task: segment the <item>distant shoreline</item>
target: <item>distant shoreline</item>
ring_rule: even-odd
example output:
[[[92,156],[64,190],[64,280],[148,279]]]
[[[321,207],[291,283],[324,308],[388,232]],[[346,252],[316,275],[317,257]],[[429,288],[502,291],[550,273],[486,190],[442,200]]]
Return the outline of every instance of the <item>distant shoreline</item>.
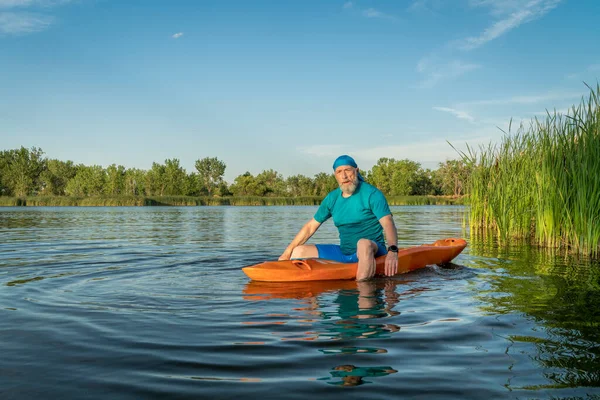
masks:
[[[56,196],[42,196],[16,197],[0,196],[0,206],[6,207],[59,206],[310,206],[319,205],[323,198],[318,196],[304,197],[263,197],[257,196],[240,197],[232,196],[220,197],[164,196],[108,196],[86,197]],[[408,205],[461,205],[465,204],[464,197],[440,196],[387,196],[388,201],[391,206]]]

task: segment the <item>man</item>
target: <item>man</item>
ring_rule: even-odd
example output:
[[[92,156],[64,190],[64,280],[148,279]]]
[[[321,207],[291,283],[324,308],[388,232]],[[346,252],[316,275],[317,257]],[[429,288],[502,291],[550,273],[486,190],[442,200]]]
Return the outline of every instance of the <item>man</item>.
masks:
[[[385,264],[385,274],[392,277],[397,271],[397,231],[386,199],[381,191],[364,181],[353,158],[343,154],[334,161],[333,168],[339,187],[326,196],[313,218],[304,225],[279,258],[279,260],[288,260],[292,258],[322,258],[349,263],[358,262],[357,281],[361,281],[372,277],[376,270],[375,258],[387,253]],[[305,245],[306,241],[315,233],[322,223],[331,217],[339,232],[340,245],[327,244]],[[385,246],[384,233],[389,245],[387,250]]]

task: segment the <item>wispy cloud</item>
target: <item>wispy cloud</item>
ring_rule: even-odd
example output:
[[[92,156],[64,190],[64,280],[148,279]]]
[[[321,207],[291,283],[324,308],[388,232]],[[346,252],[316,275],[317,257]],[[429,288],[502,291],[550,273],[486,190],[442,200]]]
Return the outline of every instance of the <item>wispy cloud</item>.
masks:
[[[412,12],[431,12],[436,13],[447,5],[447,0],[415,0],[407,7],[407,11]]]
[[[46,29],[56,21],[56,18],[47,14],[47,10],[52,7],[67,4],[75,0],[0,0],[0,35],[15,35],[28,34],[42,31]]]
[[[493,23],[480,34],[476,36],[467,37],[457,43],[459,48],[463,50],[472,50],[480,47],[522,25],[540,18],[558,6],[562,0],[470,0],[470,5],[474,7],[491,7],[491,13],[497,20]]]
[[[311,156],[335,158],[341,154],[347,154],[352,153],[351,149],[347,147],[340,145],[314,145],[310,146],[303,146],[296,149],[300,152]]]
[[[565,79],[573,80],[577,79],[579,80],[584,79],[588,78],[587,77],[590,73],[594,74],[598,72],[600,72],[600,64],[593,64],[584,68],[583,71],[576,72],[567,74]]]
[[[36,0],[0,0],[0,9],[4,8],[25,7],[31,5],[36,2],[34,1]]]
[[[63,5],[76,1],[77,0],[0,0],[0,9],[15,8],[22,8],[35,6],[42,7],[51,7]]]
[[[357,6],[354,2],[348,1],[341,7],[345,10],[349,11],[353,11],[366,18],[375,18],[393,20],[397,19],[395,16],[388,14],[374,8],[362,8]]]
[[[595,72],[600,71],[600,64],[593,64],[595,65],[591,65],[586,69],[590,72]]]
[[[446,80],[455,79],[471,71],[473,71],[481,67],[480,64],[468,63],[458,60],[454,60],[447,62],[438,62],[430,57],[422,59],[417,66],[417,71],[426,76],[418,85],[418,87],[425,88],[431,88],[435,86],[439,83]]]
[[[433,140],[406,142],[400,145],[387,144],[383,146],[366,147],[355,147],[336,145],[321,145],[298,148],[298,152],[314,157],[333,159],[341,154],[352,154],[361,170],[369,170],[382,157],[401,159],[409,159],[421,163],[424,168],[436,168],[438,163],[450,159],[457,159],[459,156],[455,149],[450,146],[444,137]],[[453,137],[452,145],[460,151],[466,151],[466,143],[473,147],[488,143],[493,137],[498,135],[498,130],[492,127],[472,133],[448,133],[446,137]],[[413,132],[410,137],[431,137],[436,135],[430,132]]]
[[[177,39],[183,36],[184,34],[183,32],[180,32],[176,33],[171,36],[173,39]]]
[[[54,17],[29,13],[0,12],[0,34],[16,35],[33,33],[45,30],[54,22]]]
[[[535,95],[530,95],[514,96],[506,98],[481,100],[458,103],[456,107],[460,108],[472,106],[505,105],[533,105],[551,101],[575,99],[581,98],[584,92],[552,92],[548,93]]]
[[[453,115],[459,119],[463,119],[468,121],[472,123],[475,121],[475,118],[468,113],[468,112],[446,107],[433,107],[434,110],[440,111],[452,114]]]

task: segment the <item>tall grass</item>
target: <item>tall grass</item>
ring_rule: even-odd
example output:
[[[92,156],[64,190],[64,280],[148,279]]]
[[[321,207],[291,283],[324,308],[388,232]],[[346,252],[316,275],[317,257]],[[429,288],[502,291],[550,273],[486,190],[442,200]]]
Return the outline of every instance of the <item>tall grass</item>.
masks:
[[[500,242],[523,239],[542,246],[567,249],[577,253],[599,256],[600,249],[600,85],[590,89],[589,97],[584,98],[565,115],[555,112],[549,113],[544,120],[534,119],[527,130],[521,125],[516,134],[507,133],[500,144],[481,148],[479,154],[470,149],[464,157],[475,165],[468,189],[470,208],[469,225],[475,234],[494,234]]]
[[[222,205],[243,206],[263,206],[286,205],[319,205],[323,197],[262,197],[258,196],[254,197],[250,196],[244,197],[213,197],[169,196],[155,197],[133,196],[107,196],[85,197],[55,196],[32,196],[24,198],[10,197],[6,197],[0,196],[0,206],[218,206]]]
[[[225,205],[238,206],[268,206],[301,205],[319,205],[323,198],[318,196],[294,197],[264,197],[260,196],[230,197],[211,197],[207,196],[201,197],[179,196],[148,197],[140,196],[107,196],[85,197],[53,196],[31,196],[26,198],[6,197],[0,196],[0,206],[221,206]],[[388,196],[389,205],[452,205],[465,203],[463,199],[447,196]]]
[[[387,196],[388,203],[392,206],[415,205],[460,205],[464,204],[464,197],[440,196]]]

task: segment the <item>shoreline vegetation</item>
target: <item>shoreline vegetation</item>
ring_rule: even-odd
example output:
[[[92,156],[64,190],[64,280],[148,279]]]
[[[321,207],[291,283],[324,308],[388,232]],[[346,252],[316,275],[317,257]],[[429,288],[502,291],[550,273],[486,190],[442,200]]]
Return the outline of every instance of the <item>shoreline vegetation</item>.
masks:
[[[0,200],[0,207],[33,207],[88,206],[92,207],[111,206],[308,206],[319,205],[324,197],[318,196],[290,197],[242,196],[215,197],[201,196],[197,197],[189,196],[159,196],[155,197],[137,196],[99,196],[87,197],[65,196],[45,196],[11,197],[2,196]],[[388,201],[391,206],[420,205],[464,205],[464,197],[444,196],[388,196]]]
[[[589,98],[583,98],[578,106],[573,106],[567,114],[549,112],[544,120],[534,119],[526,130],[522,124],[515,134],[506,133],[500,144],[481,148],[479,154],[470,149],[462,156],[472,169],[467,192],[470,207],[469,224],[472,235],[493,236],[501,244],[519,241],[525,241],[541,247],[561,249],[573,253],[595,257],[600,256],[600,85],[590,88]]]
[[[591,92],[565,114],[556,111],[548,112],[545,118],[534,118],[526,129],[522,123],[514,134],[509,126],[500,143],[480,147],[478,151],[470,147],[455,160],[447,160],[435,170],[423,169],[419,163],[406,159],[382,158],[368,171],[361,170],[366,181],[382,190],[391,205],[429,205],[464,204],[469,206],[468,223],[471,235],[494,241],[501,246],[525,242],[533,245],[596,258],[600,256],[600,84],[594,88],[587,85]],[[107,167],[76,165],[72,162],[44,158],[41,148],[21,149],[0,151],[0,206],[206,206],[318,205],[326,194],[338,186],[333,174],[322,172],[312,177],[296,175],[285,178],[275,170],[265,170],[256,175],[247,172],[238,176],[231,185],[223,180],[226,164],[214,156],[196,160],[194,173],[187,173],[176,159],[167,159],[164,164],[154,162],[148,171],[113,164]]]

